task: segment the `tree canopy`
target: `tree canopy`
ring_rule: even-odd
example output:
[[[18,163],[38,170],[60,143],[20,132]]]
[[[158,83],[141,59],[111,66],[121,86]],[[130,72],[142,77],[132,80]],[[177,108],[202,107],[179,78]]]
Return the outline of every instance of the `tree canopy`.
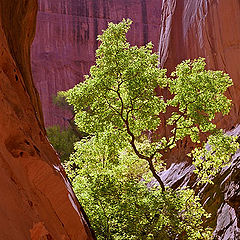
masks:
[[[191,188],[179,189],[172,189],[165,185],[158,173],[164,169],[163,155],[165,151],[176,146],[177,141],[188,137],[194,142],[200,142],[200,136],[204,133],[211,135],[209,139],[210,151],[205,147],[205,143],[200,143],[203,147],[194,150],[191,154],[194,160],[196,172],[203,182],[211,181],[211,177],[218,173],[219,169],[229,163],[232,154],[236,151],[238,144],[235,138],[228,136],[221,130],[217,129],[213,121],[217,113],[228,114],[232,103],[224,94],[228,87],[232,85],[232,81],[229,76],[221,71],[205,70],[205,59],[187,60],[178,65],[169,78],[166,74],[166,70],[159,68],[158,54],[153,53],[152,42],[143,47],[131,46],[127,41],[126,34],[130,28],[131,20],[124,20],[118,24],[109,23],[108,28],[97,38],[101,43],[96,53],[96,64],[91,67],[90,74],[85,77],[85,81],[75,86],[64,94],[69,104],[73,105],[75,113],[75,121],[80,131],[87,133],[89,137],[83,139],[75,145],[75,152],[71,157],[68,170],[78,196],[90,217],[97,233],[98,239],[211,239],[209,230],[202,227],[203,218],[209,216],[200,204],[199,199]],[[164,114],[169,106],[175,109],[167,120],[167,124],[172,128],[170,136],[157,137],[154,141],[148,137],[150,131],[154,133],[161,124],[159,114]],[[172,94],[172,99],[167,99],[156,94],[157,87],[164,89]]]

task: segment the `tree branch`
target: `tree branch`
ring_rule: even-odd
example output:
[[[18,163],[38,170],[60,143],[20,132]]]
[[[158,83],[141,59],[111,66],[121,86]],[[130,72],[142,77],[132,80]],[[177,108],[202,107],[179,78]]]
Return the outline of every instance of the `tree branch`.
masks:
[[[127,133],[130,135],[131,139],[130,143],[136,155],[141,159],[143,159],[147,161],[149,165],[149,168],[153,175],[155,179],[156,179],[160,186],[163,192],[164,190],[165,192],[165,188],[164,184],[154,167],[153,161],[153,157],[150,156],[150,157],[144,155],[139,152],[135,144],[135,137],[133,133],[131,131],[129,126],[128,119],[125,122],[127,130]]]
[[[160,186],[163,192],[164,190],[165,192],[165,187],[163,182],[160,177],[157,173],[156,169],[154,168],[153,159],[154,155],[153,155],[149,157],[144,155],[139,152],[136,146],[135,142],[136,140],[134,135],[130,129],[129,123],[128,119],[130,111],[127,111],[126,120],[123,115],[124,111],[124,104],[123,100],[119,91],[120,89],[119,85],[117,90],[109,89],[117,93],[119,99],[121,103],[121,108],[120,113],[116,110],[113,108],[120,116],[123,122],[125,123],[127,132],[128,134],[131,138],[130,143],[135,153],[139,158],[147,161],[149,166],[149,168],[152,173],[154,178],[156,179]],[[106,100],[108,104],[109,104],[107,100]],[[110,105],[109,105],[110,107],[112,106]]]

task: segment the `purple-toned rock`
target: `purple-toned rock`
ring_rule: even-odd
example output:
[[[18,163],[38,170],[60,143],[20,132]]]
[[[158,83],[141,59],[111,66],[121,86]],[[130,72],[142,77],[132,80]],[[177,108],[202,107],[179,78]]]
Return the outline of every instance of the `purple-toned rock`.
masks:
[[[125,18],[131,18],[134,23],[128,35],[129,41],[135,45],[142,45],[150,41],[154,43],[156,52],[158,50],[160,21],[161,15],[161,4],[162,0],[114,0],[112,1],[104,0],[39,0],[39,9],[37,23],[37,30],[36,35],[32,49],[32,66],[34,81],[39,92],[43,108],[43,112],[46,126],[57,124],[63,125],[67,122],[63,120],[69,117],[68,113],[52,105],[52,96],[56,95],[57,91],[69,89],[84,79],[83,76],[88,73],[90,66],[94,64],[95,58],[95,51],[98,45],[96,40],[97,35],[101,34],[103,29],[106,29],[108,21],[118,22]]]
[[[214,240],[235,240],[240,239],[240,165],[240,150],[238,150],[232,158],[232,162],[230,166],[225,168],[214,178],[212,180],[215,184],[206,184],[202,186],[197,186],[196,176],[193,175],[194,166],[186,162],[172,163],[170,167],[165,171],[160,173],[161,178],[167,186],[169,186],[173,188],[184,187],[188,185],[193,186],[201,197],[202,203],[207,212],[211,213],[211,217],[205,223],[205,227],[211,227],[214,231]],[[227,133],[231,135],[240,136],[240,125],[234,129]]]

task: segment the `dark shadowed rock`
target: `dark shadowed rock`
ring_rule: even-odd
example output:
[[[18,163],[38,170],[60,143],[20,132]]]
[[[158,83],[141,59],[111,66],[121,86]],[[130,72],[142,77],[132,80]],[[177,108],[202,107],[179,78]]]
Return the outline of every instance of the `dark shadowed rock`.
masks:
[[[232,162],[230,166],[223,169],[213,180],[214,184],[207,184],[199,186],[196,184],[198,180],[196,178],[193,173],[194,166],[186,162],[174,163],[165,171],[159,174],[161,177],[165,184],[175,189],[179,187],[184,187],[188,185],[193,186],[201,197],[202,203],[207,212],[211,213],[211,218],[206,221],[205,226],[210,227],[214,230],[214,240],[236,240],[240,239],[240,190],[240,151],[239,149],[232,158]],[[233,130],[227,133],[236,136],[240,136],[240,125]]]

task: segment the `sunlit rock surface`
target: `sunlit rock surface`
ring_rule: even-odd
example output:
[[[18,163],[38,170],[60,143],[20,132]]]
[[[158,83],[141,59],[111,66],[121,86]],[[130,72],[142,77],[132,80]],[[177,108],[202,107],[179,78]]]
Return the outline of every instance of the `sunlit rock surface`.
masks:
[[[125,18],[131,18],[134,22],[129,34],[128,38],[132,44],[143,45],[151,40],[155,45],[155,50],[158,51],[160,21],[161,15],[161,0],[114,0],[110,1],[106,0],[39,0],[39,8],[37,24],[37,31],[32,50],[32,61],[34,81],[39,92],[43,107],[43,111],[46,125],[49,126],[56,124],[67,125],[66,119],[70,116],[66,113],[52,105],[52,95],[54,95],[60,90],[65,90],[71,88],[76,84],[83,80],[83,76],[88,73],[90,66],[94,64],[95,56],[95,51],[97,47],[97,35],[101,34],[103,29],[106,29],[108,21],[118,22]]]
[[[0,198],[0,239],[27,240],[53,239],[66,240],[88,240],[92,239],[91,234],[79,205],[74,195],[64,172],[57,157],[55,152],[50,145],[45,136],[39,99],[38,95],[33,84],[30,65],[30,46],[34,37],[35,29],[35,22],[37,10],[37,2],[34,0],[0,0],[0,80],[0,107],[1,111],[0,118]]]

